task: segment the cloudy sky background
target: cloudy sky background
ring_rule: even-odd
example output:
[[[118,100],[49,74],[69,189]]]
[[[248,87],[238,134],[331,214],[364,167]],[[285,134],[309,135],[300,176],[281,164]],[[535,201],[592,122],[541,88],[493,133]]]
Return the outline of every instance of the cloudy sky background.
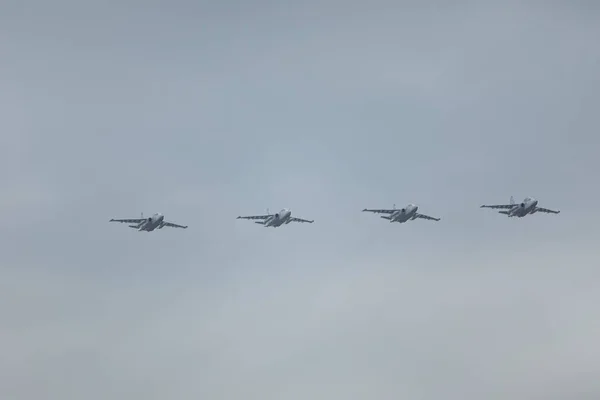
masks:
[[[600,8],[595,2],[377,2],[307,1],[291,3],[260,1],[4,1],[0,15],[0,163],[2,224],[0,278],[0,397],[7,400],[70,399],[402,399],[597,399],[600,395],[600,359],[598,309],[600,193],[597,186],[600,89]],[[537,214],[517,221],[477,207],[484,203],[506,203],[511,196],[539,198],[540,206],[562,210],[560,215]],[[443,220],[392,224],[359,210],[410,203]],[[140,215],[162,211],[168,220],[191,227],[142,234],[107,220]],[[284,207],[316,223],[268,229],[234,218]]]

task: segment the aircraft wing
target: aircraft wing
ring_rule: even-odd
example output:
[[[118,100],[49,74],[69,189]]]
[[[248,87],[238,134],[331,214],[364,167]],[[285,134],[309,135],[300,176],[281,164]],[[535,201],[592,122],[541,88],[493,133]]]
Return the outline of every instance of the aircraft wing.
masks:
[[[365,212],[382,213],[387,214],[391,214],[398,210],[391,209],[393,210],[387,209],[364,209],[361,211]]]
[[[480,206],[480,208],[484,208],[501,209],[511,209],[515,207],[517,205],[513,204],[510,204],[506,205],[484,205]]]
[[[163,220],[163,226],[177,228],[187,229],[188,226],[184,226],[176,224],[169,222],[164,222]]]
[[[273,216],[272,214],[270,214],[268,215],[247,216],[238,216],[237,219],[247,219],[251,220],[266,219]]]
[[[415,216],[417,218],[425,219],[428,220],[439,221],[440,219],[441,218],[436,218],[422,214],[416,213]]]
[[[144,218],[139,218],[135,219],[112,219],[108,222],[117,222],[134,224],[138,224],[147,219]]]
[[[290,222],[294,222],[309,223],[313,223],[314,221],[315,220],[310,220],[300,219],[302,218],[291,217],[290,220]]]
[[[536,212],[540,212],[549,213],[557,214],[561,212],[544,208],[536,207]]]

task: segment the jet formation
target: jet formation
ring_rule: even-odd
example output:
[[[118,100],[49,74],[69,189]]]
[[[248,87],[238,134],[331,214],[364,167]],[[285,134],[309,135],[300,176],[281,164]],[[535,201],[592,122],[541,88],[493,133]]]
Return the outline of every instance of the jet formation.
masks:
[[[516,203],[511,196],[509,204],[485,205],[479,206],[483,208],[500,209],[499,213],[511,217],[516,217],[521,218],[538,212],[556,214],[561,211],[538,207],[538,200],[531,197],[527,197],[520,203]],[[404,223],[412,220],[421,219],[439,222],[440,218],[418,213],[419,206],[409,202],[405,207],[397,210],[394,203],[392,209],[363,209],[362,212],[370,212],[380,214],[386,214],[379,217],[391,222]],[[241,219],[254,220],[255,223],[263,226],[276,228],[294,222],[313,224],[314,220],[309,220],[292,216],[291,209],[284,208],[275,214],[271,214],[268,209],[265,215],[238,216],[237,219]],[[180,225],[170,222],[164,220],[164,215],[160,213],[156,213],[150,217],[144,219],[143,212],[141,218],[133,219],[111,219],[110,222],[118,222],[132,224],[128,227],[142,231],[151,232],[157,229],[161,229],[165,227],[170,227],[186,229],[188,226]]]

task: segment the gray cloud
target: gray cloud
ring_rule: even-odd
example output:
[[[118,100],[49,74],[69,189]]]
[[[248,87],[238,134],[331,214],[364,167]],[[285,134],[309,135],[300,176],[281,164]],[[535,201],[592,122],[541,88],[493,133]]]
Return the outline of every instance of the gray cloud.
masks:
[[[0,141],[3,222],[2,305],[0,395],[12,399],[164,399],[212,398],[281,399],[447,398],[466,399],[591,399],[600,396],[596,311],[598,192],[593,180],[600,164],[596,156],[600,86],[597,79],[599,11],[593,2],[409,4],[395,3],[302,2],[273,5],[268,2],[108,2],[95,4],[65,2],[7,2],[0,17],[2,135]],[[514,221],[477,208],[481,203],[506,201],[512,194],[518,199],[530,195],[563,213]],[[385,207],[415,201],[425,213],[442,217],[441,223],[388,224],[359,212],[363,207]],[[191,225],[187,231],[140,233],[107,223],[111,217],[137,216],[141,212],[162,211],[168,219]],[[261,212],[289,206],[297,216],[316,219],[315,223],[267,231],[234,216]]]

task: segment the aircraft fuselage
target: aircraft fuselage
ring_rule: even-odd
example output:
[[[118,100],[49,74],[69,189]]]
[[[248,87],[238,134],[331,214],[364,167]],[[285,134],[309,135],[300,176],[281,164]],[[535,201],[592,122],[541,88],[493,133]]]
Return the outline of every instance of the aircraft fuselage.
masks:
[[[287,224],[291,222],[291,211],[284,208],[279,212],[268,218],[263,223],[265,227],[278,227],[284,224]]]
[[[536,213],[536,208],[539,201],[530,197],[529,197],[525,199],[521,203],[517,204],[511,209],[507,211],[503,212],[509,217],[516,217],[521,218],[527,215]]]
[[[390,215],[390,220],[389,218],[390,223],[393,222],[403,223],[416,218],[416,214],[419,207],[413,204],[410,204],[405,207],[396,211]]]
[[[155,213],[152,217],[149,217],[136,226],[131,226],[138,229],[138,231],[145,231],[150,232],[156,229],[162,229],[164,219],[164,215],[159,213]]]

